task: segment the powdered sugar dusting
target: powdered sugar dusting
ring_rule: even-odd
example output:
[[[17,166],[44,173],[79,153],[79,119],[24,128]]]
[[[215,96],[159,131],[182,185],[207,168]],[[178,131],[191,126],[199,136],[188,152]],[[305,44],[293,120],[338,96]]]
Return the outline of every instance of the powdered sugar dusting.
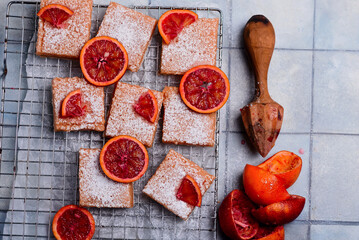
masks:
[[[200,189],[203,196],[210,186],[215,178],[193,162],[185,158],[180,154],[171,149],[164,160],[158,168],[143,190],[143,192],[175,214],[185,220],[189,217],[195,207],[187,203],[176,198],[176,194],[180,186],[183,179],[187,174],[194,178]]]
[[[133,207],[133,187],[132,183],[126,184],[113,181],[105,176],[99,164],[99,158],[101,149],[79,149],[79,181],[80,203],[81,206],[94,207],[124,208],[129,208]]]
[[[53,27],[50,23],[39,19],[38,37],[37,41],[36,50],[38,55],[54,56],[61,57],[75,58],[79,57],[81,49],[88,40],[90,36],[91,19],[93,0],[41,0],[41,8],[51,4],[59,4],[67,7],[75,13],[67,20],[64,23],[66,27],[60,28]]]
[[[126,83],[118,82],[116,88],[112,102],[107,125],[106,130],[106,136],[112,137],[120,135],[128,135],[134,137],[147,146],[150,147],[152,146],[158,122],[158,116],[154,123],[149,122],[144,118],[135,112],[133,106],[138,100],[140,96],[144,93],[148,91],[148,89],[140,86],[132,85]],[[152,91],[156,98],[158,105],[158,110],[160,113],[161,109],[163,100],[163,93],[153,90]]]
[[[161,69],[161,73],[166,74],[183,74],[190,69],[196,66],[203,65],[216,65],[217,39],[217,33],[219,20],[217,19],[200,18],[193,23],[185,27],[178,35],[175,39],[168,44],[162,43]]]
[[[104,89],[101,87],[97,87],[90,84],[83,78],[74,77],[72,78],[57,78],[53,79],[52,83],[53,103],[54,125],[55,131],[66,131],[87,130],[104,131],[105,127],[105,122]],[[81,89],[82,95],[82,100],[87,106],[86,110],[85,115],[79,117],[71,118],[63,118],[59,117],[62,102],[68,94],[77,89]]]
[[[132,71],[137,72],[143,60],[145,52],[147,48],[156,25],[157,20],[137,11],[125,7],[117,3],[111,2],[107,10],[98,32],[97,36],[108,36],[116,39],[122,43],[128,53],[129,63],[128,68]]]
[[[178,91],[178,87],[165,87],[163,91],[164,95],[164,111],[163,132],[162,141],[166,143],[184,144],[193,145],[213,146],[215,142],[215,131],[216,113],[206,114],[197,113],[189,109],[183,102]]]

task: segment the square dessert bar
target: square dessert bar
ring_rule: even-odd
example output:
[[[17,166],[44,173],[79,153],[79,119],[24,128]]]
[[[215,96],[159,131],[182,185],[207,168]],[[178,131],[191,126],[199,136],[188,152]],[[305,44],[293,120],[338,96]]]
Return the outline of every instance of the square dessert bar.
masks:
[[[54,131],[69,131],[86,130],[105,131],[105,118],[104,89],[101,87],[97,87],[89,83],[83,78],[74,77],[72,78],[56,78],[52,80],[52,88],[54,124]],[[62,102],[69,93],[80,88],[82,95],[82,101],[86,104],[86,108],[85,115],[79,117],[69,118],[64,118],[60,116],[60,111]]]
[[[163,130],[162,141],[165,143],[192,145],[209,146],[214,146],[215,142],[216,117],[216,113],[204,114],[195,112],[187,107],[182,100],[177,87],[165,87],[163,91],[164,97],[163,106],[164,104],[164,111]]]
[[[131,85],[126,83],[118,82],[113,96],[110,110],[105,135],[108,137],[112,137],[120,135],[128,135],[133,137],[137,139],[141,142],[147,147],[151,147],[153,143],[158,123],[159,113],[154,123],[148,121],[134,111],[133,105],[137,102],[141,95],[149,90],[149,89],[135,85]],[[158,112],[162,111],[161,110],[163,99],[163,93],[153,90],[151,90],[155,96],[158,104]]]
[[[116,182],[108,178],[102,171],[99,160],[101,149],[79,149],[79,188],[80,206],[87,207],[91,207],[124,208],[133,208],[133,183],[122,183]]]
[[[81,50],[84,45],[90,38],[91,19],[93,0],[41,0],[41,4],[40,7],[42,8],[50,4],[59,4],[71,9],[74,13],[69,19],[64,22],[65,27],[59,28],[54,27],[49,23],[39,18],[38,33],[37,38],[36,51],[36,55],[55,57],[74,58],[78,58]]]
[[[219,19],[200,18],[193,23],[187,26],[179,33],[177,37],[168,44],[162,43],[162,50],[160,72],[163,74],[173,74],[182,75],[191,68],[201,65],[216,65],[217,41]]]
[[[197,183],[201,191],[202,197],[211,185],[215,177],[204,170],[199,166],[193,162],[185,158],[180,154],[171,149],[152,177],[148,182],[143,190],[144,193],[184,220],[187,220],[195,207],[181,200],[177,199],[176,194],[182,182],[183,178],[187,175],[191,176]]]
[[[155,29],[157,20],[144,14],[128,8],[116,3],[111,2],[108,7],[105,15],[98,32],[97,36],[108,36],[117,39],[125,48],[127,52],[129,61],[128,68],[133,72],[138,71],[143,60],[147,48],[150,42],[153,33]]]

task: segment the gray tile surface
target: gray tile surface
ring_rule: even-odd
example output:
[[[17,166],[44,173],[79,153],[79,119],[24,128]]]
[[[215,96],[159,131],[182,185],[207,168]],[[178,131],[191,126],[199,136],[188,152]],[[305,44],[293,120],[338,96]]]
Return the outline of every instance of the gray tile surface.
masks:
[[[311,49],[313,45],[313,15],[314,7],[313,0],[304,0],[300,1],[292,0],[275,0],[271,1],[261,0],[255,0],[251,1],[243,0],[232,0],[232,33],[231,46],[234,47],[243,46],[242,32],[245,24],[252,15],[261,14],[265,15],[272,23],[276,32],[276,48],[288,48]]]
[[[359,170],[359,164],[358,160],[359,156],[358,146],[359,136],[333,135],[321,135],[313,137],[313,145],[312,186],[311,190],[312,200],[312,211],[311,220],[352,221],[359,222],[359,206],[357,202],[359,195],[357,188],[359,180],[359,175],[357,174]]]
[[[309,229],[309,224],[304,223],[300,222],[301,223],[296,222],[292,222],[292,223],[285,225],[285,239],[288,240],[306,240],[308,239]],[[318,239],[314,238],[312,238],[316,240]]]
[[[254,94],[254,78],[251,73],[249,64],[247,60],[247,57],[243,49],[231,49],[230,52],[229,64],[230,64],[229,78],[231,85],[231,93],[227,103],[227,121],[228,123],[227,130],[234,131],[244,131],[244,127],[241,119],[240,110],[243,107],[251,101]]]
[[[349,226],[341,225],[343,226],[333,225],[315,225],[313,226],[312,226],[310,235],[311,239],[320,240],[340,240],[357,239],[359,235],[359,226]]]
[[[310,131],[311,105],[311,85],[312,81],[311,77],[312,73],[312,51],[289,51],[279,50],[274,52],[268,78],[269,90],[273,99],[283,106],[284,110],[284,118],[281,132],[303,132],[307,133]]]
[[[316,52],[314,60],[314,75],[315,79],[314,86],[314,102],[313,131],[318,132],[353,133],[359,134],[359,93],[359,86],[358,82],[359,68],[356,66],[359,61],[359,52]]]
[[[284,120],[281,132],[310,132],[311,104],[312,62],[312,51],[295,51],[275,50],[272,59],[268,75],[268,87],[272,98],[284,107]],[[231,90],[229,115],[229,130],[234,131],[245,131],[241,119],[240,109],[250,102],[251,102],[254,94],[254,76],[247,57],[244,50],[238,49],[230,49],[230,59],[231,69],[230,74]]]
[[[340,1],[332,0],[316,0],[315,42],[315,49],[331,49],[354,50],[359,50],[359,29],[353,26],[359,21],[359,1],[344,0]]]
[[[227,118],[228,120],[227,112],[227,108],[228,108],[230,104],[230,99],[220,110],[220,131],[224,131],[227,130]],[[227,76],[230,79],[229,63],[230,59],[230,49],[223,49],[222,62],[222,70]],[[231,88],[233,88],[233,85],[231,85]]]

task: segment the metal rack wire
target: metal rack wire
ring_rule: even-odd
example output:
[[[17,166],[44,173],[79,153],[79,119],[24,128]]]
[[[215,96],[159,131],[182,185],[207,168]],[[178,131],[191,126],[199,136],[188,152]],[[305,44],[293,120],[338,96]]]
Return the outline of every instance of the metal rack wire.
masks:
[[[0,191],[0,239],[48,239],[53,238],[51,227],[52,218],[58,209],[65,205],[78,203],[78,148],[101,148],[105,140],[99,132],[54,132],[52,122],[51,89],[51,81],[53,77],[63,77],[82,76],[78,61],[37,57],[35,53],[37,22],[36,12],[38,12],[40,4],[35,2],[15,1],[8,4],[6,16],[4,59],[4,73],[1,80],[0,134],[1,138]],[[147,181],[152,176],[170,148],[174,149],[195,162],[214,175],[218,177],[218,144],[213,148],[167,145],[161,143],[161,127],[158,128],[153,148],[148,149],[151,159],[147,173],[134,184],[134,209],[121,209],[89,208],[90,212],[94,215],[96,226],[95,239],[216,239],[217,219],[217,198],[218,182],[217,178],[204,197],[202,207],[195,210],[188,221],[184,222],[155,202],[144,196],[141,192]],[[122,81],[147,87],[161,91],[164,86],[171,85],[175,86],[179,84],[179,77],[158,75],[158,71],[161,42],[161,38],[156,30],[141,68],[137,73],[127,72]],[[220,10],[209,8],[185,8],[197,12],[200,17],[216,17],[220,19],[218,39],[217,66],[222,67],[222,51],[223,31],[222,14]],[[95,36],[107,6],[94,4],[91,33]],[[172,7],[134,6],[131,8],[157,18]],[[106,88],[106,109],[109,107],[113,86]],[[218,142],[218,115],[217,117],[217,144]]]

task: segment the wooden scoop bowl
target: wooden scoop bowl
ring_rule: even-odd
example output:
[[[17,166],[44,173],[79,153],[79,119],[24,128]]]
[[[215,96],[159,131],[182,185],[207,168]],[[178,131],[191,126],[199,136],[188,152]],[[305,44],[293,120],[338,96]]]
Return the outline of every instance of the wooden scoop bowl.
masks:
[[[266,156],[275,144],[275,142],[280,132],[283,119],[284,108],[270,97],[267,86],[267,74],[275,43],[275,35],[273,27],[270,21],[264,15],[255,15],[250,18],[245,27],[244,32],[244,37],[245,47],[251,60],[255,76],[255,96],[253,101],[241,109],[243,123],[250,140],[262,157]]]

